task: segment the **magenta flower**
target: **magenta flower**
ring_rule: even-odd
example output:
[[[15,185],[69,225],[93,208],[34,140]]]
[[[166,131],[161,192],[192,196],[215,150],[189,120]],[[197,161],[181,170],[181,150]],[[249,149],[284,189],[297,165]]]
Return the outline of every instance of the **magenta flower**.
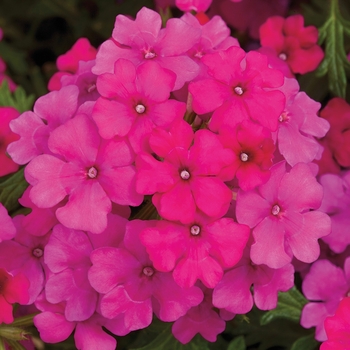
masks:
[[[324,190],[324,195],[321,206],[319,210],[326,213],[330,216],[332,224],[332,231],[329,235],[322,238],[322,240],[328,244],[332,251],[339,254],[345,251],[348,245],[350,245],[350,237],[349,233],[350,221],[349,213],[350,201],[350,194],[349,190],[350,184],[350,173],[347,171],[340,176],[335,174],[323,174],[319,180]]]
[[[320,350],[346,350],[350,348],[350,320],[349,316],[350,312],[350,296],[342,300],[339,304],[334,316],[332,317],[328,317],[325,321],[325,327],[327,335],[327,340],[321,345]]]
[[[22,196],[19,200],[19,203],[24,207],[30,208],[31,212],[22,218],[21,225],[29,234],[36,236],[43,236],[46,234],[59,222],[56,217],[55,212],[63,203],[59,203],[55,206],[51,208],[40,208],[35,205],[30,199],[29,194],[32,187],[33,186],[29,186],[24,192]]]
[[[104,331],[103,327],[118,335],[125,335],[129,332],[121,325],[120,320],[108,320],[95,312],[89,319],[82,321],[69,321],[64,317],[65,309],[65,302],[52,304],[47,301],[43,293],[36,302],[36,306],[42,312],[34,317],[34,323],[40,333],[40,338],[47,343],[57,343],[66,340],[75,329],[74,338],[77,349],[94,350],[102,347],[106,350],[116,350],[116,339]]]
[[[246,54],[244,50],[239,47],[233,46],[226,50],[204,56],[201,61],[208,67],[208,72],[212,79],[203,79],[189,84],[189,91],[193,97],[193,110],[199,114],[203,114],[214,111],[209,124],[209,128],[215,132],[222,126],[227,126],[233,127],[244,120],[251,119],[272,131],[276,131],[278,124],[278,119],[285,106],[285,96],[281,91],[275,90],[283,84],[283,74],[276,70],[269,68],[266,56],[252,51]]]
[[[114,67],[114,63],[120,58],[124,58],[129,60],[137,66],[149,60],[158,62],[162,67],[173,71],[176,75],[176,79],[174,90],[180,89],[186,82],[195,78],[199,70],[198,65],[185,53],[198,41],[200,34],[200,30],[192,27],[180,19],[176,18],[172,18],[167,21],[165,28],[161,29],[162,21],[160,15],[156,12],[144,7],[137,13],[135,21],[123,15],[116,16],[115,26],[112,35],[112,39],[106,40],[100,47],[96,59],[96,65],[92,71],[98,75],[105,73],[113,73]]]
[[[195,17],[190,13],[186,13],[180,18],[193,27],[198,28],[201,32],[201,37],[187,53],[200,67],[200,71],[196,78],[192,79],[192,81],[204,78],[208,78],[207,67],[202,61],[202,59],[205,55],[227,49],[232,46],[239,46],[238,40],[230,35],[230,29],[222,19],[220,16],[215,16],[203,24],[199,22],[198,13]]]
[[[350,167],[350,129],[349,131],[350,123],[350,104],[342,98],[337,97],[330,100],[324,108],[320,111],[320,116],[325,119],[330,123],[330,129],[324,139],[324,146],[328,148],[331,152],[331,155],[341,167]],[[326,168],[324,172],[329,172]]]
[[[326,340],[327,338],[324,326],[324,321],[326,317],[334,315],[339,303],[348,293],[350,286],[350,259],[348,258],[344,264],[344,270],[341,268],[334,265],[327,260],[322,259],[315,262],[311,267],[309,272],[303,280],[302,289],[304,295],[310,302],[303,308],[300,322],[303,327],[307,328],[316,327],[316,331],[315,338],[320,341]]]
[[[330,218],[325,213],[315,210],[320,207],[323,195],[322,186],[318,183],[313,175],[309,166],[303,163],[296,164],[290,171],[286,172],[285,162],[280,162],[271,169],[271,176],[268,182],[251,191],[246,192],[239,190],[237,198],[237,209],[236,213],[238,222],[245,224],[252,228],[255,241],[251,248],[251,259],[256,265],[265,264],[270,267],[277,269],[291,262],[293,255],[300,261],[311,263],[318,258],[320,251],[317,239],[330,233],[331,227]]]
[[[198,279],[202,281],[205,286],[212,288],[221,280],[225,268],[232,267],[239,261],[242,256],[244,248],[250,235],[250,231],[247,226],[238,224],[229,218],[223,218],[216,220],[200,215],[196,215],[194,221],[187,225],[183,225],[163,220],[157,222],[153,227],[147,228],[140,234],[141,241],[145,246],[155,267],[161,271],[173,271],[173,279],[182,287],[192,287]]]
[[[152,221],[135,220],[128,223],[124,240],[124,245],[118,248],[106,247],[94,250],[91,254],[91,260],[93,264],[89,271],[89,279],[91,284],[99,293],[104,294],[101,299],[100,307],[102,315],[108,318],[113,318],[121,314],[125,314],[124,318],[125,326],[131,330],[147,327],[151,321],[153,310],[162,321],[174,321],[185,314],[190,308],[199,304],[203,300],[203,295],[200,289],[196,287],[188,288],[181,288],[174,281],[170,273],[161,272],[156,269],[138,238],[140,232],[151,225]]]
[[[38,207],[45,208],[53,207],[68,196],[68,203],[57,209],[56,214],[59,221],[67,227],[98,233],[102,232],[107,227],[107,214],[112,210],[112,202],[123,205],[139,205],[144,197],[136,192],[134,183],[136,171],[133,166],[134,155],[126,141],[122,139],[113,139],[109,141],[101,141],[95,125],[86,115],[79,115],[53,131],[49,140],[49,148],[54,155],[41,155],[32,160],[28,165],[25,172],[27,180],[33,187],[30,192],[30,198]]]
[[[108,217],[108,224],[107,229],[98,235],[88,234],[59,225],[55,226],[48,243],[45,248],[45,262],[51,272],[48,277],[45,288],[45,294],[47,299],[50,303],[57,304],[64,301],[65,305],[64,316],[69,321],[83,321],[89,319],[94,313],[97,307],[98,294],[91,286],[88,279],[88,271],[91,266],[90,253],[96,248],[103,246],[118,246],[123,238],[126,223],[126,219],[110,214]]]
[[[61,86],[74,85],[79,88],[78,102],[78,106],[82,105],[85,101],[95,101],[101,96],[97,90],[96,82],[97,76],[91,72],[91,68],[95,65],[95,60],[88,61],[80,61],[79,66],[75,74],[71,75],[66,75],[61,78]]]
[[[193,222],[197,208],[209,216],[220,217],[226,213],[232,198],[232,193],[220,178],[219,174],[223,167],[229,165],[232,160],[232,152],[224,148],[215,134],[207,130],[199,130],[194,135],[191,127],[183,121],[173,126],[169,132],[155,128],[150,138],[150,147],[155,154],[164,159],[160,162],[149,154],[141,153],[136,160],[137,173],[136,188],[139,194],[154,194],[152,200],[160,215],[167,220],[176,220],[186,223]]]
[[[286,95],[287,101],[286,106],[279,118],[279,124],[277,133],[278,147],[279,150],[289,164],[293,166],[299,162],[303,162],[308,163],[319,157],[322,152],[322,147],[315,138],[323,138],[329,129],[329,124],[325,119],[321,118],[317,115],[321,105],[307,96],[304,92],[300,92],[298,82],[294,79],[286,79],[281,91]]]
[[[292,72],[304,74],[311,71],[315,70],[322,60],[324,56],[322,48],[317,44],[318,36],[318,31],[316,27],[312,26],[304,27],[304,19],[302,15],[294,15],[286,18],[275,16],[268,18],[266,22],[260,27],[260,39],[262,47],[268,47],[272,48],[277,56],[288,64]]]
[[[213,305],[219,308],[235,314],[244,314],[248,312],[252,309],[254,300],[256,306],[262,310],[270,310],[277,307],[278,291],[288,291],[294,284],[294,269],[292,264],[288,264],[279,269],[273,269],[265,265],[257,265],[253,263],[249,257],[249,249],[246,249],[244,254],[241,260],[232,270],[226,271],[222,279],[213,290]]]
[[[182,11],[187,12],[193,11],[198,12],[206,12],[210,6],[212,2],[212,0],[176,0],[175,3],[178,8]]]
[[[250,190],[257,186],[267,182],[270,176],[270,168],[272,165],[273,153],[275,149],[274,143],[271,137],[271,133],[265,128],[247,120],[239,124],[233,129],[227,126],[219,129],[219,137],[224,146],[231,149],[235,156],[231,165],[224,169],[224,171],[230,181],[236,176],[240,188],[245,191]]]
[[[22,223],[25,216],[17,215],[14,219],[17,231],[16,237],[12,240],[7,240],[0,243],[0,266],[4,268],[13,275],[21,274],[27,278],[30,283],[29,289],[27,287],[28,298],[27,303],[32,304],[43,290],[45,282],[45,272],[46,267],[43,256],[45,247],[49,238],[49,233],[46,235],[41,237],[37,237],[30,234],[23,228]]]
[[[11,143],[7,148],[7,151],[15,162],[19,164],[25,164],[37,156],[44,153],[52,154],[47,145],[50,132],[70,119],[75,115],[77,108],[77,99],[79,92],[76,86],[71,85],[63,88],[59,91],[54,91],[41,97],[35,102],[33,111],[26,111],[10,123],[10,127],[12,131],[20,136],[19,140]]]
[[[11,121],[18,117],[20,113],[14,108],[10,107],[0,107],[0,165],[1,163],[0,172],[0,177],[4,176],[17,171],[19,169],[19,165],[14,162],[6,153],[7,146],[12,142],[17,141],[19,137],[15,133],[11,131],[9,124]]]
[[[4,207],[2,203],[0,203],[0,223],[1,221],[0,230],[0,242],[12,239],[16,234],[16,228],[13,222],[11,217],[9,215],[6,208]]]
[[[221,16],[229,26],[234,28],[240,32],[245,32],[254,39],[259,39],[259,27],[270,17],[276,15],[285,16],[287,13],[290,0],[234,0],[214,0],[209,12],[210,16],[217,14]]]
[[[89,61],[95,59],[97,51],[90,43],[88,39],[84,38],[79,38],[69,51],[64,54],[59,56],[56,62],[59,72],[55,73],[51,78],[48,84],[48,91],[59,90],[63,86],[62,83],[61,78],[68,76],[70,76],[78,71],[79,63],[82,61]]]
[[[97,88],[101,95],[94,107],[92,116],[98,127],[100,135],[106,139],[110,139],[116,135],[121,136],[127,135],[135,152],[138,152],[147,147],[147,138],[153,129],[157,126],[164,128],[168,128],[177,119],[182,118],[186,110],[186,105],[184,103],[169,99],[170,93],[173,89],[176,78],[175,74],[167,69],[163,69],[157,62],[149,61],[136,68],[131,62],[124,59],[120,59],[115,63],[114,74],[107,73],[99,76],[97,82]]]
[[[214,309],[211,300],[212,294],[211,290],[202,287],[204,294],[204,299],[202,303],[197,306],[192,307],[186,314],[175,321],[172,327],[172,332],[175,338],[179,340],[181,343],[186,344],[191,341],[196,334],[200,334],[206,341],[215,342],[217,339],[217,335],[224,331],[226,326],[225,322]]]
[[[12,312],[12,304],[16,303],[25,304],[28,302],[29,298],[28,292],[29,282],[27,278],[21,273],[13,275],[11,274],[3,268],[0,268],[0,324],[2,323],[11,324],[14,320]]]

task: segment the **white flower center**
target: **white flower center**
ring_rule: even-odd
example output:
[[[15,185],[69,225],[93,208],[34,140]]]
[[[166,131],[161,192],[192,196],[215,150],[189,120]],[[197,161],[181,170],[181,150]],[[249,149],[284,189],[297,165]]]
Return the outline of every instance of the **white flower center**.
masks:
[[[193,225],[192,227],[191,225],[190,231],[191,235],[196,236],[198,236],[200,234],[201,230],[199,226],[197,225]]]
[[[146,109],[144,105],[140,104],[139,104],[137,105],[136,105],[135,109],[138,114],[140,114],[144,113]]]
[[[271,210],[272,215],[276,216],[280,213],[281,207],[280,209],[279,204],[278,206],[277,204],[273,206]]]
[[[286,54],[282,52],[279,56],[279,58],[285,61],[287,59],[287,55]]]
[[[245,162],[248,161],[249,157],[248,154],[244,153],[241,153],[240,156],[241,161]]]
[[[242,87],[238,86],[234,88],[234,92],[238,95],[242,95],[244,91],[243,91]]]
[[[157,56],[155,55],[157,54],[153,53],[155,52],[149,51],[145,53],[144,58],[147,59],[152,59]]]
[[[282,112],[281,116],[280,114],[278,121],[279,119],[279,122],[284,122],[288,120],[289,120],[289,118],[287,114],[287,112]]]
[[[155,273],[153,272],[155,272],[153,268],[149,266],[145,266],[147,267],[144,267],[142,271],[145,276],[150,277]]]
[[[204,55],[202,51],[198,51],[194,54],[194,58],[195,57],[199,59],[201,59],[203,56]]]
[[[180,176],[183,180],[187,180],[189,179],[191,175],[190,174],[187,170],[182,170],[180,174]]]
[[[93,83],[89,85],[87,89],[87,90],[90,94],[92,92],[96,89],[96,85]]]
[[[93,179],[97,177],[98,173],[97,169],[94,167],[92,167],[88,170],[87,175],[90,179]]]
[[[32,252],[32,253],[35,257],[39,258],[43,256],[43,250],[40,248],[35,248]]]

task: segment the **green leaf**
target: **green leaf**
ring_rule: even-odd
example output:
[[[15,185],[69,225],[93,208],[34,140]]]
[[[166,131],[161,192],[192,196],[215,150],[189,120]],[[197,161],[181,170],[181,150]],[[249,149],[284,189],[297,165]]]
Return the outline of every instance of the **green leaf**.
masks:
[[[25,51],[16,49],[12,46],[4,41],[0,41],[0,48],[1,56],[2,58],[11,69],[15,72],[19,74],[26,74],[28,71],[28,65],[26,61],[26,55]]]
[[[3,82],[0,86],[0,107],[13,107],[21,113],[25,111],[30,110],[33,104],[34,100],[34,95],[27,96],[23,88],[18,86],[14,93],[11,93],[7,81],[3,81]]]
[[[316,71],[318,76],[328,75],[329,90],[335,95],[345,98],[346,93],[347,81],[345,69],[350,69],[350,65],[344,46],[344,32],[350,35],[350,22],[345,20],[342,16],[339,10],[338,0],[331,0],[330,12],[327,20],[319,30],[319,45],[325,44],[325,56],[323,60]]]
[[[314,350],[320,346],[319,342],[315,340],[314,335],[314,333],[311,334],[300,338],[294,342],[291,348],[291,350]]]
[[[201,337],[202,336],[197,335],[187,344],[182,344],[176,339],[174,337],[171,331],[171,325],[169,325],[152,341],[146,345],[142,347],[135,348],[131,348],[131,350],[164,350],[168,349],[177,350],[209,350],[208,342]]]
[[[265,325],[276,319],[282,318],[299,323],[301,313],[302,309],[307,302],[303,295],[294,287],[287,292],[282,293],[282,292],[279,293],[278,304],[276,308],[267,312],[261,317],[260,324]]]
[[[25,190],[28,186],[28,184],[24,178],[24,167],[18,171],[10,176],[6,177],[6,179],[0,183],[0,202],[5,206],[9,213],[14,212],[19,206],[18,200],[22,195]]]
[[[237,315],[232,321],[228,322],[225,332],[227,336],[232,336],[234,338],[238,336],[243,335],[245,339],[245,344],[248,349],[265,350],[270,350],[273,348],[290,349],[290,346],[299,338],[310,334],[310,330],[306,330],[297,323],[290,321],[291,320],[277,318],[267,325],[262,326],[260,323],[261,318],[266,312],[260,310],[255,307],[247,314],[243,318],[242,315]],[[222,347],[218,349],[226,349],[226,347]]]
[[[245,350],[246,348],[246,346],[245,341],[243,336],[240,336],[231,341],[227,349],[228,350]]]

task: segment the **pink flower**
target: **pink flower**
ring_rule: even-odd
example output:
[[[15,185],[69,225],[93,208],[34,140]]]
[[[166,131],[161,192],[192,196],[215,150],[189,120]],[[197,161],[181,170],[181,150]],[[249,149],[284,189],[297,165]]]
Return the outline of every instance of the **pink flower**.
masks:
[[[69,85],[74,85],[79,88],[78,103],[79,106],[87,101],[96,101],[100,95],[97,90],[96,83],[97,76],[91,72],[91,68],[95,65],[95,60],[88,61],[80,61],[79,66],[75,74],[71,75],[66,75],[62,77],[61,82],[62,87]]]
[[[209,124],[210,129],[215,132],[223,125],[227,125],[233,127],[244,120],[251,119],[272,131],[276,130],[278,125],[278,118],[285,106],[285,97],[283,93],[274,89],[283,85],[283,76],[281,72],[269,68],[266,57],[256,52],[252,51],[246,54],[243,49],[236,47],[230,47],[229,49],[212,54],[207,55],[202,58],[202,62],[208,67],[208,72],[214,79],[205,79],[190,83],[189,90],[193,97],[193,109],[196,113],[202,114],[214,111]]]
[[[7,240],[0,243],[0,266],[4,268],[13,275],[22,274],[30,281],[30,285],[27,289],[28,297],[27,303],[32,304],[41,292],[44,287],[45,281],[45,276],[44,271],[46,267],[44,263],[44,249],[49,238],[49,234],[41,237],[31,236],[22,226],[24,216],[18,215],[13,219],[17,230],[17,234],[13,240]]]
[[[12,239],[16,234],[16,229],[11,217],[9,215],[6,208],[4,207],[2,203],[0,203],[0,223],[1,221],[0,230],[0,242]]]
[[[198,15],[194,16],[190,13],[186,13],[180,18],[193,27],[198,28],[201,32],[201,37],[187,53],[200,67],[200,71],[197,77],[191,81],[209,77],[207,72],[208,68],[202,61],[202,59],[205,55],[226,49],[232,46],[239,46],[238,40],[230,35],[230,29],[222,19],[220,16],[215,16],[203,24],[199,22]]]
[[[278,57],[288,63],[292,72],[304,74],[311,71],[315,70],[324,57],[324,54],[320,46],[317,45],[318,35],[318,31],[316,27],[312,26],[304,27],[304,19],[302,15],[295,15],[287,18],[276,16],[270,17],[260,28],[260,39],[262,47],[269,47],[273,49]]]
[[[24,207],[30,208],[31,212],[24,217],[20,225],[30,234],[36,236],[43,236],[49,232],[58,222],[55,213],[58,207],[59,207],[63,204],[60,202],[55,206],[51,208],[40,208],[35,205],[30,199],[29,193],[30,193],[32,186],[29,186],[24,192],[22,196],[19,200],[19,203]]]
[[[175,321],[172,327],[172,332],[175,338],[179,340],[182,344],[186,344],[191,341],[196,334],[200,334],[206,341],[215,342],[217,339],[217,335],[225,330],[226,323],[215,310],[211,302],[212,293],[211,290],[201,287],[204,291],[204,299],[201,304],[190,309],[186,314]]]
[[[335,174],[323,174],[319,180],[324,190],[324,195],[321,206],[318,210],[325,212],[330,216],[332,224],[332,231],[329,235],[322,238],[322,240],[328,244],[332,251],[339,254],[345,251],[348,245],[350,245],[350,237],[349,233],[350,221],[349,213],[350,201],[350,173],[347,171],[340,176]]]
[[[59,221],[67,227],[99,233],[105,229],[107,224],[107,214],[112,210],[112,201],[118,204],[138,206],[144,197],[136,192],[134,183],[136,172],[133,166],[134,155],[126,141],[122,139],[114,139],[104,142],[100,138],[95,125],[91,119],[82,114],[70,120],[52,132],[49,141],[49,148],[54,155],[41,155],[32,160],[28,165],[25,172],[27,180],[33,187],[30,192],[30,197],[34,204],[42,208],[48,208],[53,207],[68,196],[68,203],[57,209],[56,214]]]
[[[118,248],[106,247],[94,250],[91,254],[91,260],[93,264],[89,271],[89,279],[93,287],[103,295],[101,299],[100,307],[102,315],[108,318],[113,318],[121,314],[125,314],[124,318],[125,326],[131,330],[143,328],[149,325],[152,317],[152,310],[162,320],[167,322],[174,321],[185,314],[190,308],[199,304],[204,297],[199,287],[181,288],[175,283],[170,273],[161,272],[156,269],[138,238],[140,232],[151,225],[151,221],[134,220],[127,224],[124,240],[124,245]]]
[[[328,339],[321,345],[320,350],[346,350],[350,348],[350,320],[349,316],[350,312],[350,297],[346,297],[339,304],[335,314],[333,317],[328,317],[325,321],[325,327]]]
[[[240,1],[236,0],[214,0],[209,11],[209,16],[216,14],[220,15],[229,26],[234,28],[240,32],[245,32],[254,39],[259,39],[259,27],[270,17],[276,15],[285,16],[287,13],[290,1],[288,0],[244,0]]]
[[[41,97],[35,102],[33,111],[26,111],[17,118],[11,121],[10,127],[13,132],[20,135],[20,139],[9,144],[7,151],[15,162],[19,164],[25,164],[38,155],[45,153],[51,153],[47,145],[48,139],[50,132],[73,117],[76,113],[77,107],[78,88],[75,86],[67,86],[58,91],[54,91]]]
[[[322,147],[316,139],[325,136],[329,128],[329,123],[325,120],[317,115],[321,104],[308,97],[306,93],[299,90],[298,80],[285,78],[285,82],[281,89],[287,98],[286,106],[279,118],[279,124],[277,132],[278,149],[289,164],[293,166],[299,162],[309,163],[320,156],[322,152]]]
[[[265,264],[270,267],[277,269],[291,262],[293,255],[299,260],[310,263],[316,260],[320,252],[317,239],[330,233],[331,225],[329,216],[316,210],[321,204],[323,193],[322,186],[318,183],[313,175],[309,166],[303,163],[296,164],[290,171],[286,172],[285,162],[280,162],[271,168],[271,176],[268,182],[251,191],[246,192],[239,190],[237,198],[237,221],[252,227],[255,241],[251,248],[251,259],[256,264]]]
[[[115,63],[114,74],[106,73],[99,76],[97,82],[97,87],[102,96],[97,101],[94,107],[92,116],[98,126],[100,135],[106,139],[110,139],[116,135],[121,136],[127,135],[135,152],[145,149],[147,145],[147,138],[153,129],[157,126],[164,128],[168,128],[177,119],[182,118],[186,110],[186,104],[177,101],[169,99],[170,93],[173,89],[176,77],[174,73],[161,67],[157,62],[149,61],[136,68],[130,61],[124,59],[120,59]]]
[[[88,39],[84,38],[79,38],[69,51],[64,54],[59,56],[56,62],[59,72],[55,73],[51,78],[48,84],[49,91],[58,90],[62,87],[61,78],[72,75],[78,71],[79,61],[89,61],[95,59],[97,50],[91,45]]]
[[[56,225],[45,248],[45,252],[44,259],[50,271],[45,288],[45,293],[47,300],[51,303],[57,304],[64,301],[65,305],[64,313],[65,317],[68,321],[82,321],[87,320],[92,317],[97,307],[98,298],[98,294],[91,286],[88,279],[88,271],[91,266],[90,255],[93,250],[105,246],[118,246],[123,238],[125,227],[127,220],[123,218],[110,214],[108,217],[108,228],[98,235],[88,234],[84,232],[67,228],[61,225]]]
[[[105,41],[100,47],[96,59],[96,65],[92,71],[98,75],[109,72],[113,74],[114,64],[119,58],[124,58],[130,60],[137,66],[149,60],[158,62],[162,67],[173,71],[176,75],[176,79],[174,90],[180,89],[186,82],[195,78],[199,70],[198,65],[185,54],[197,41],[200,35],[200,31],[196,28],[192,27],[180,19],[176,18],[172,18],[167,21],[165,28],[161,29],[162,22],[159,14],[145,7],[143,7],[138,13],[134,21],[123,15],[116,16],[115,26],[112,35],[112,39]]]
[[[12,304],[17,303],[23,304],[27,303],[29,298],[28,294],[29,280],[21,273],[13,275],[8,272],[3,268],[0,268],[0,324],[2,323],[11,324],[14,320],[12,312]]]
[[[212,2],[212,0],[176,0],[175,3],[178,8],[182,11],[187,12],[193,11],[198,12],[206,12],[210,6]]]
[[[213,290],[213,305],[223,310],[236,314],[244,314],[248,312],[252,309],[254,300],[256,306],[262,310],[270,310],[277,307],[278,291],[288,291],[294,284],[294,269],[292,265],[288,264],[279,269],[273,269],[265,265],[257,265],[253,263],[249,257],[249,247],[247,248],[242,258],[234,268],[226,271],[222,279]]]
[[[196,215],[194,221],[186,225],[182,225],[164,220],[156,222],[155,226],[144,229],[140,235],[141,241],[145,246],[155,267],[161,271],[173,271],[173,279],[182,287],[192,287],[198,279],[202,281],[205,286],[212,288],[221,280],[224,268],[232,267],[239,261],[243,253],[244,248],[250,235],[250,231],[247,226],[238,224],[229,218],[223,218],[216,220],[200,215]]]
[[[55,304],[52,304],[47,301],[43,293],[36,302],[36,305],[42,312],[34,317],[34,323],[40,333],[40,338],[47,343],[57,343],[66,340],[75,329],[74,340],[78,349],[93,350],[103,347],[104,350],[115,350],[117,344],[115,338],[105,332],[102,326],[118,335],[124,335],[129,332],[124,329],[118,320],[108,320],[95,312],[89,319],[82,321],[69,321],[64,317],[65,305],[63,302]]]
[[[246,120],[239,124],[233,129],[227,126],[219,129],[219,137],[225,147],[232,149],[235,156],[231,165],[223,170],[230,180],[234,177],[237,178],[239,187],[246,191],[264,183],[269,179],[270,175],[269,169],[272,165],[273,153],[275,148],[270,131],[261,126]]]
[[[320,341],[323,341],[327,339],[324,326],[324,321],[326,317],[334,314],[341,299],[347,295],[350,287],[350,257],[344,262],[344,269],[337,267],[327,260],[322,259],[315,262],[311,267],[309,272],[304,279],[302,286],[303,293],[310,302],[303,308],[300,322],[303,327],[307,328],[316,327],[316,331],[315,338]]]
[[[9,124],[11,121],[18,117],[20,113],[16,109],[12,107],[0,107],[0,165],[1,163],[0,172],[0,177],[15,172],[19,169],[19,165],[14,162],[6,153],[7,146],[11,143],[19,139],[18,135],[11,131]]]
[[[324,108],[320,111],[320,116],[325,119],[330,123],[330,129],[329,131],[322,141],[325,146],[329,149],[333,157],[340,166],[345,167],[350,167],[350,105],[342,98],[337,97],[330,100]],[[321,158],[321,165],[324,160]]]
[[[155,154],[164,159],[160,162],[149,154],[141,153],[136,160],[137,173],[136,188],[139,194],[154,194],[152,198],[153,203],[162,217],[169,220],[178,220],[184,223],[193,222],[197,208],[209,216],[218,217],[223,216],[227,211],[233,195],[230,190],[218,176],[222,168],[232,162],[232,154],[230,150],[224,149],[216,135],[207,130],[198,130],[193,137],[192,126],[182,121],[172,127],[169,132],[155,128],[150,138],[150,147]]]

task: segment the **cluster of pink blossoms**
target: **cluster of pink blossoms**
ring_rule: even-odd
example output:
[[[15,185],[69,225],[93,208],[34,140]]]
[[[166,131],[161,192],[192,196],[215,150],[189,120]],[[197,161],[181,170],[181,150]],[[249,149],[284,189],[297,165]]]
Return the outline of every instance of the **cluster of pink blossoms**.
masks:
[[[76,44],[84,46],[83,56],[76,56],[74,48],[60,60],[64,73],[51,92],[37,100],[32,111],[27,111],[10,123],[11,128],[20,138],[6,148],[12,159],[25,167],[25,176],[29,186],[20,200],[22,205],[32,210],[27,216],[18,215],[12,220],[2,207],[0,214],[8,225],[0,230],[0,278],[9,281],[0,293],[9,303],[34,304],[42,312],[33,319],[42,339],[50,343],[64,341],[75,329],[74,338],[78,349],[115,349],[116,341],[105,329],[118,336],[149,326],[154,315],[164,322],[173,322],[172,332],[180,342],[187,343],[198,333],[209,341],[215,341],[218,334],[225,330],[225,321],[250,311],[254,304],[263,311],[276,308],[278,291],[288,291],[294,284],[294,262],[313,263],[321,255],[318,240],[331,232],[331,219],[322,208],[323,187],[316,179],[318,169],[314,161],[321,158],[323,146],[315,139],[325,137],[330,123],[317,115],[320,105],[300,91],[296,80],[271,67],[267,56],[256,51],[245,52],[231,36],[226,23],[217,15],[203,25],[190,13],[168,20],[163,29],[160,14],[143,7],[134,19],[121,15],[117,16],[111,38],[103,43],[97,52],[84,40]],[[27,295],[8,296],[14,281],[25,284],[28,279]],[[0,312],[5,322],[10,322],[9,310]]]
[[[310,301],[303,309],[301,317],[301,325],[307,328],[316,327],[315,338],[320,341],[326,341],[320,349],[348,349],[349,330],[345,334],[343,325],[350,319],[342,319],[342,310],[346,308],[350,287],[350,268],[349,249],[350,241],[349,228],[350,222],[349,218],[350,196],[350,155],[349,151],[350,141],[350,135],[348,131],[350,120],[350,105],[344,100],[340,98],[332,98],[320,112],[320,116],[330,124],[330,130],[327,135],[319,140],[320,145],[325,148],[321,158],[315,162],[319,167],[318,179],[324,190],[324,195],[319,210],[328,214],[331,220],[332,231],[329,235],[322,238],[322,249],[320,258],[310,266],[299,267],[304,277],[302,287],[303,294]]]

